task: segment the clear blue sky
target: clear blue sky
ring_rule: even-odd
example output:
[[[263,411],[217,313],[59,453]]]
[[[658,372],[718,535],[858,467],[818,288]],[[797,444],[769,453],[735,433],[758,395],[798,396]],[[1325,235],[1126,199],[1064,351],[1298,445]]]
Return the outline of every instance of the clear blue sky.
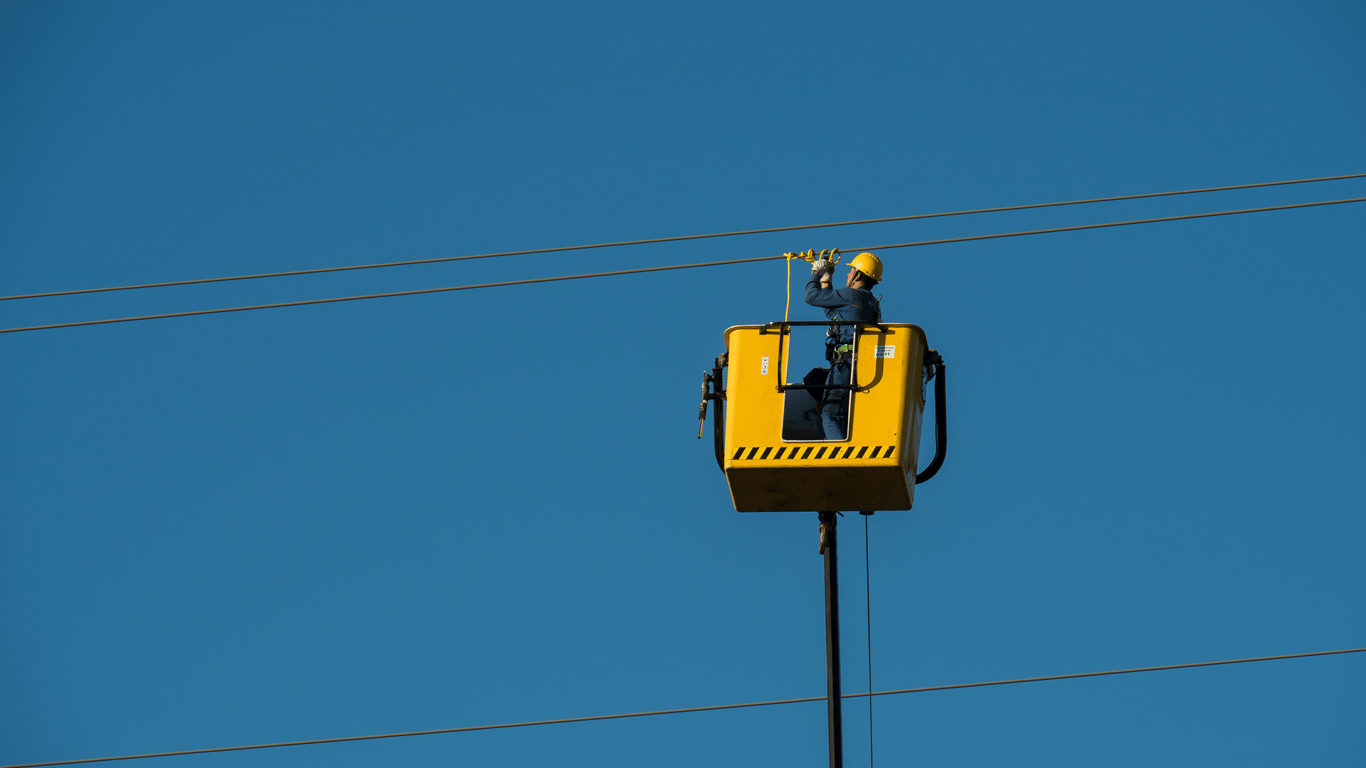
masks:
[[[694,420],[700,371],[721,351],[724,328],[782,316],[782,263],[0,336],[0,764],[823,695],[823,612],[815,514],[739,515]],[[918,213],[1366,171],[1366,8],[1356,2],[474,4],[245,2],[4,2],[0,15],[0,293],[11,294]],[[886,252],[885,316],[921,325],[950,365],[951,454],[912,510],[871,518],[874,687],[884,689],[1366,646],[1363,472],[1366,206],[1358,205]],[[880,766],[1360,766],[1366,756],[1366,655],[882,698],[874,714]],[[669,264],[1366,195],[1365,180],[1219,195],[119,294],[0,303],[4,327]],[[157,761],[157,766],[824,766],[826,713],[818,704]],[[845,686],[867,686],[861,519],[843,525]],[[848,762],[867,764],[867,717],[862,703],[847,707]]]

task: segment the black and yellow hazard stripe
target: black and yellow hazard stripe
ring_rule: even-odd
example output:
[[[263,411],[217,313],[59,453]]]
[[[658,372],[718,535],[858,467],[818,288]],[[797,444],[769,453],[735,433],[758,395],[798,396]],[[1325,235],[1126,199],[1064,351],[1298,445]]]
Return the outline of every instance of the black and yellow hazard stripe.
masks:
[[[771,460],[775,461],[785,459],[794,461],[815,460],[871,459],[891,458],[896,446],[870,446],[857,446],[800,446],[782,446],[775,448],[771,446],[747,446],[739,447],[732,456],[732,460],[757,461]]]

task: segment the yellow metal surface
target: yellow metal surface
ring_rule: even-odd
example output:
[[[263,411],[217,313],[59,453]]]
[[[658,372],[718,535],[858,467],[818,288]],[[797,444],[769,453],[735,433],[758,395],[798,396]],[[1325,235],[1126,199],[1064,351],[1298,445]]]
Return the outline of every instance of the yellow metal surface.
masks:
[[[790,330],[761,326],[736,326],[727,330],[728,371],[724,469],[737,511],[860,511],[911,509],[924,405],[923,392],[923,357],[928,344],[921,328],[904,323],[862,328],[858,335],[854,362],[856,390],[852,393],[847,437],[843,440],[784,439],[784,398],[779,383],[792,383],[787,367]]]

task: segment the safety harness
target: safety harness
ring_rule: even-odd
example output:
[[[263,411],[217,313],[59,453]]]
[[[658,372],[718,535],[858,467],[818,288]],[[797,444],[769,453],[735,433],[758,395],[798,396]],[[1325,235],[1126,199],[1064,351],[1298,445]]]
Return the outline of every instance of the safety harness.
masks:
[[[844,341],[840,330],[842,326],[848,324],[848,321],[833,323],[827,328],[826,353],[826,359],[833,364],[852,361],[855,350],[855,345]],[[881,296],[874,298],[872,308],[876,318],[874,322],[880,323],[882,318],[880,306]],[[859,305],[853,304],[854,307],[863,308]]]

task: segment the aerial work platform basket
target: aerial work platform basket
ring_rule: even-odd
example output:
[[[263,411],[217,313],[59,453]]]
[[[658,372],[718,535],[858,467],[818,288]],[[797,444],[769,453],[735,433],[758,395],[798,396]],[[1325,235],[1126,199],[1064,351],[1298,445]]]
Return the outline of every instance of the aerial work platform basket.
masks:
[[[714,402],[714,440],[718,464],[725,473],[736,511],[844,511],[909,510],[912,505],[916,483],[929,479],[941,466],[946,445],[943,360],[928,347],[924,331],[912,324],[842,323],[857,326],[848,385],[788,381],[793,326],[829,325],[825,322],[777,322],[764,325],[734,326],[725,331],[726,352],[703,378],[703,398],[699,415],[704,419],[707,400]],[[916,475],[926,384],[935,379],[937,455],[924,472]],[[844,403],[845,433],[828,440],[820,425],[821,391],[848,389]]]

